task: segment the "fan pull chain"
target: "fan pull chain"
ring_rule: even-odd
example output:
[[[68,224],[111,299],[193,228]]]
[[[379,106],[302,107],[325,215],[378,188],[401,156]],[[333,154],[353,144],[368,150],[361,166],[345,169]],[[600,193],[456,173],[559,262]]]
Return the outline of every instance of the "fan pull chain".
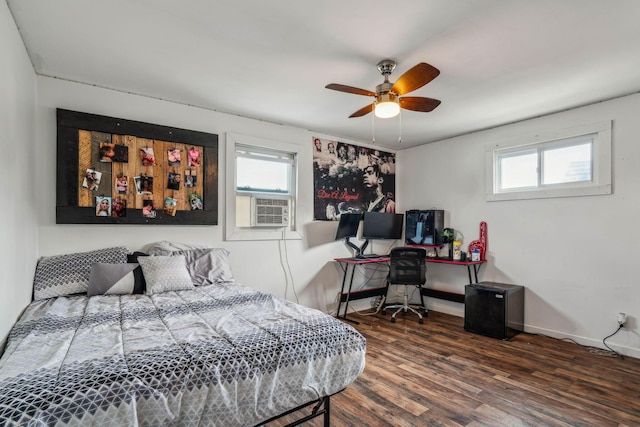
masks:
[[[400,109],[399,116],[399,136],[398,143],[402,143],[402,109]]]
[[[372,114],[372,144],[375,144],[375,114],[376,113]],[[375,112],[375,101],[373,104],[373,108],[372,112]]]

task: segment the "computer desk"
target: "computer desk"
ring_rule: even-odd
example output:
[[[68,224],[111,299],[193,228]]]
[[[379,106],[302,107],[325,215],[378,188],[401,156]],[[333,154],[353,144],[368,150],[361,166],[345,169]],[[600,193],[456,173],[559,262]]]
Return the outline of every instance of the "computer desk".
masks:
[[[354,273],[357,266],[362,265],[380,263],[388,263],[391,259],[387,256],[382,256],[377,258],[335,258],[334,261],[338,262],[343,270],[343,276],[339,302],[336,314],[336,318],[340,318],[340,311],[342,303],[345,302],[344,313],[341,319],[357,324],[360,322],[347,318],[348,305],[350,301],[379,296],[386,296],[389,286],[387,281],[385,286],[354,291],[352,289]],[[441,258],[425,257],[426,263],[435,263],[451,265],[466,266],[468,272],[469,284],[478,283],[478,274],[482,265],[487,260],[473,261],[463,261]],[[460,294],[456,293],[421,287],[421,292],[424,296],[446,300],[455,302],[464,303],[464,294]],[[348,281],[348,287],[345,293],[345,288]]]

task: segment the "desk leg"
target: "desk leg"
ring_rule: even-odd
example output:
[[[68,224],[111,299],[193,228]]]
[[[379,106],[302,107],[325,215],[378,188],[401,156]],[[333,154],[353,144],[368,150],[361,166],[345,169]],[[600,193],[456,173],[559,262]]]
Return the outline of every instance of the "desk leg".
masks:
[[[348,272],[348,264],[342,265],[344,264],[340,264],[340,265],[343,270],[343,277],[340,295],[339,296],[339,300],[337,309],[336,314],[336,318],[339,318],[340,314],[340,310],[342,302],[342,296],[344,292],[344,289]]]
[[[346,321],[351,322],[355,324],[359,324],[359,322],[351,319],[347,318],[348,307],[350,295],[352,288],[353,280],[356,267],[355,263],[352,267],[351,274],[349,282],[349,287],[346,296],[344,312],[342,319]],[[335,317],[340,318],[340,309],[346,281],[348,274],[350,264],[346,264],[344,271],[343,279],[342,283],[341,292],[339,298],[338,310]]]
[[[468,267],[469,283],[471,284],[478,283],[478,273],[482,265],[483,264],[475,264],[474,266],[473,264],[473,275],[474,281],[472,281],[471,273],[471,269],[471,265],[466,266]]]
[[[352,267],[350,279],[349,283],[349,287],[345,303],[345,307],[344,311],[343,320],[351,322],[357,325],[361,324],[357,321],[351,319],[347,319],[348,306],[351,292],[352,291],[352,287],[355,271],[357,266],[355,263]]]

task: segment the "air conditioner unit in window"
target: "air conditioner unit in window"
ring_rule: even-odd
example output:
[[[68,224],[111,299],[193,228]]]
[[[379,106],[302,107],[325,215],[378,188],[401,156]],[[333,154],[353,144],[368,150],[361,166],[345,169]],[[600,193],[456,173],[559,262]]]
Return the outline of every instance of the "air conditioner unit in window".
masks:
[[[280,227],[289,225],[290,213],[290,203],[289,198],[282,198],[263,196],[251,197],[251,227]]]

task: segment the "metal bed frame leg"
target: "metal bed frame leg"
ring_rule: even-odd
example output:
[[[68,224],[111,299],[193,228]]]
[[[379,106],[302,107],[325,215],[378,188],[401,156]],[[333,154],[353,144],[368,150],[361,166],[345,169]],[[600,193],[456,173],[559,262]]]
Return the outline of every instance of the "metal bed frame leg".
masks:
[[[321,415],[323,415],[324,427],[330,427],[330,396],[324,396],[316,401],[311,410],[311,414],[303,417],[286,425],[285,427],[292,427],[297,426]],[[263,422],[255,427],[262,427],[266,426],[271,422],[297,411],[314,404],[314,402],[308,402],[308,403],[301,405],[286,412]],[[323,409],[320,408],[324,405]]]
[[[324,398],[325,402],[324,425],[324,427],[330,427],[330,397],[328,396]]]
[[[324,423],[324,427],[330,427],[330,396],[325,396],[319,400],[317,404],[313,407],[312,412],[312,416],[318,416],[323,413],[324,417],[323,416]],[[324,410],[318,412],[319,408],[324,404]]]

